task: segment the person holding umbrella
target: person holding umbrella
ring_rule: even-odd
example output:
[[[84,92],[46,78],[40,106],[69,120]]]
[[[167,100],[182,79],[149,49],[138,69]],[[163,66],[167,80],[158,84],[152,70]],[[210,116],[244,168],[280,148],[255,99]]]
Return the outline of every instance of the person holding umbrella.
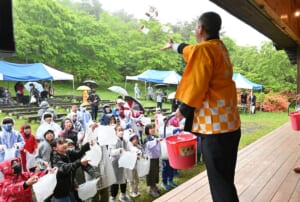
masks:
[[[38,90],[36,89],[34,84],[32,83],[29,84],[30,88],[30,104],[37,104],[39,107],[39,102],[40,94]]]
[[[91,88],[92,89],[93,88],[97,88],[98,86],[98,84],[93,80],[86,80],[84,81],[83,81],[82,85],[85,85]]]
[[[88,98],[87,100],[91,106],[91,111],[92,109],[91,113],[92,117],[93,120],[97,120],[98,108],[101,99],[100,99],[99,95],[96,94],[96,90],[94,89],[92,89],[91,93]]]

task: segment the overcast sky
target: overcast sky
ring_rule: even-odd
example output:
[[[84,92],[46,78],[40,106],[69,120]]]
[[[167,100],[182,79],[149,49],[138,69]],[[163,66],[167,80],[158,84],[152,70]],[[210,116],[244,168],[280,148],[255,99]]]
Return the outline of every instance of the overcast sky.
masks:
[[[264,36],[251,27],[231,15],[208,0],[99,0],[104,10],[111,11],[125,10],[129,14],[133,14],[136,18],[141,19],[147,19],[145,12],[149,11],[149,6],[153,6],[157,8],[158,12],[158,20],[162,23],[174,23],[178,21],[191,21],[191,20],[199,17],[203,12],[210,11],[214,11],[220,14],[222,18],[223,23],[222,27],[225,32],[225,34],[236,41],[238,45],[252,45],[259,46],[262,41],[268,41],[269,39]]]

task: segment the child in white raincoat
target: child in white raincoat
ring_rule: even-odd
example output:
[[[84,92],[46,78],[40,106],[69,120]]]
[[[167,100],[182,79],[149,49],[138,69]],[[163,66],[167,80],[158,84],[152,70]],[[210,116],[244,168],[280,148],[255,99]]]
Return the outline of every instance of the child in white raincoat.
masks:
[[[130,196],[134,198],[140,196],[139,187],[139,178],[137,170],[137,165],[135,165],[135,167],[133,169],[128,171],[129,188],[130,192]],[[137,153],[137,159],[139,159],[142,157],[143,153],[143,149],[141,145],[139,145],[139,137],[136,133],[132,133],[129,137],[129,142],[130,140],[129,146],[129,150]]]
[[[124,129],[120,126],[116,126],[115,130],[118,137],[118,142],[114,145],[109,145],[109,151],[112,162],[113,167],[117,182],[111,186],[111,192],[110,201],[112,202],[116,201],[116,199],[120,186],[121,192],[119,196],[119,200],[122,202],[129,202],[132,200],[127,196],[126,191],[126,189],[127,185],[125,172],[126,172],[125,168],[119,167],[118,161],[122,153],[126,151],[129,151],[128,146],[128,141],[124,140],[123,137],[124,133]]]

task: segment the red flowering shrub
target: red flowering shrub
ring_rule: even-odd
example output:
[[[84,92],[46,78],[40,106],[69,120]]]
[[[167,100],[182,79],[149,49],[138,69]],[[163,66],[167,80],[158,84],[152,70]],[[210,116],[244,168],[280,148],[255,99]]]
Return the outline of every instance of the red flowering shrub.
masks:
[[[279,94],[285,97],[287,97],[288,102],[290,102],[296,98],[297,94],[295,92],[289,91],[281,91],[283,92],[279,92]]]
[[[263,103],[263,110],[267,112],[282,112],[287,111],[289,104],[288,100],[288,96],[280,93],[276,94],[271,93],[267,95],[266,96]]]

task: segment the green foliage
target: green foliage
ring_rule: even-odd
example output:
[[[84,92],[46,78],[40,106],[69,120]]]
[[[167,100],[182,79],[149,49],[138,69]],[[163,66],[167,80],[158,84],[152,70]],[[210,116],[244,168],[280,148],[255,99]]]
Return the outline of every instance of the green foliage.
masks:
[[[260,93],[257,95],[256,94],[257,100],[257,102],[262,103],[263,103],[264,99],[265,101],[265,97],[266,95],[262,92]]]
[[[286,91],[290,90],[295,91],[296,89],[296,69],[295,65],[291,65],[285,52],[283,51],[276,51],[271,42],[267,42],[263,43],[259,50],[257,47],[248,46],[244,46],[240,47],[225,37],[225,43],[230,53],[235,72],[241,73],[247,77],[250,80],[256,83],[262,84],[266,89],[271,89],[276,92],[284,90]]]
[[[123,81],[126,75],[135,75],[149,69],[172,70],[182,73],[185,66],[181,56],[171,51],[160,51],[159,48],[163,46],[170,36],[175,42],[196,43],[193,31],[194,31],[197,18],[189,22],[179,22],[174,25],[165,24],[171,28],[171,32],[167,33],[160,31],[163,25],[154,19],[148,20],[138,20],[123,10],[110,14],[103,10],[98,0],[81,0],[77,1],[67,0],[14,0],[14,25],[16,45],[16,55],[8,60],[12,62],[22,63],[43,62],[58,69],[74,74],[77,83],[86,79],[93,79],[97,81],[104,81],[110,83]],[[282,51],[276,51],[271,42],[264,43],[260,48],[249,46],[239,46],[231,39],[222,33],[222,38],[230,53],[235,72],[240,72],[253,81],[275,91],[286,90],[296,91],[296,68],[290,64],[286,54]],[[147,35],[140,31],[140,25],[144,25],[150,30]]]

